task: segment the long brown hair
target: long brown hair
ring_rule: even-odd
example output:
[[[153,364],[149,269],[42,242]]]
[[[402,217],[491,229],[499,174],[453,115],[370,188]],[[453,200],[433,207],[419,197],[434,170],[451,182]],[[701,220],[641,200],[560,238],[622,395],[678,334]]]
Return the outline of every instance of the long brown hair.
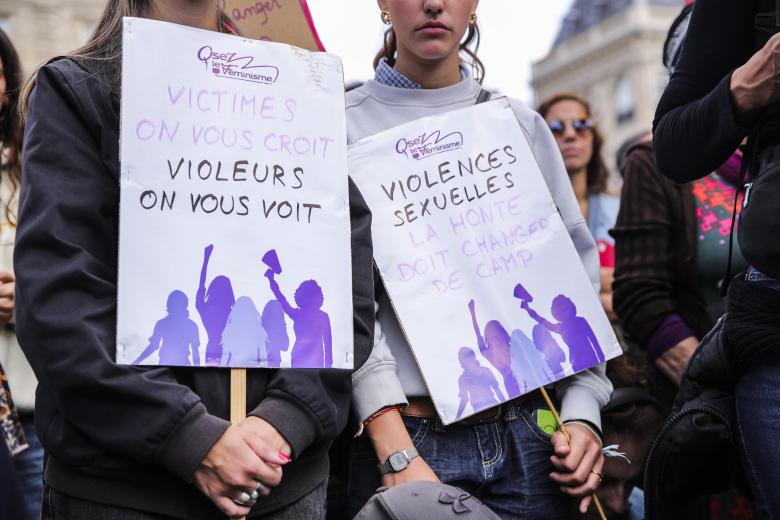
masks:
[[[16,218],[15,209],[11,205],[21,182],[21,157],[22,135],[21,125],[19,119],[18,105],[23,75],[19,57],[12,43],[6,33],[0,29],[0,57],[6,86],[4,94],[5,104],[0,109],[0,144],[5,155],[2,165],[0,177],[0,182],[11,182],[12,189],[7,200],[2,201],[8,217],[14,224]]]
[[[112,78],[112,83],[117,86],[120,84],[122,44],[123,17],[150,18],[152,13],[152,0],[108,0],[95,30],[87,42],[81,47],[69,53],[66,57],[77,58],[82,58],[101,61],[111,65],[116,72],[116,77]],[[22,123],[25,119],[30,95],[35,85],[38,68],[27,81],[22,91],[19,107]],[[219,21],[219,28],[221,32],[236,32],[235,27],[215,1],[215,7],[218,11]]]
[[[485,67],[481,60],[477,57],[480,41],[480,33],[478,24],[469,25],[465,38],[464,38],[460,45],[460,52],[466,56],[466,62],[470,64],[474,78],[480,83],[484,81]],[[374,59],[373,66],[376,69],[383,58],[391,66],[395,66],[397,47],[397,38],[392,26],[384,33],[383,45],[377,54]]]
[[[602,157],[602,149],[604,144],[604,140],[596,124],[591,130],[593,137],[593,153],[587,165],[587,186],[589,194],[600,194],[607,191],[607,183],[609,174],[605,163]],[[542,117],[546,119],[548,113],[552,106],[563,101],[573,101],[579,103],[584,109],[588,118],[592,118],[592,112],[590,104],[587,101],[573,93],[561,93],[552,96],[546,100],[539,106],[538,111]]]

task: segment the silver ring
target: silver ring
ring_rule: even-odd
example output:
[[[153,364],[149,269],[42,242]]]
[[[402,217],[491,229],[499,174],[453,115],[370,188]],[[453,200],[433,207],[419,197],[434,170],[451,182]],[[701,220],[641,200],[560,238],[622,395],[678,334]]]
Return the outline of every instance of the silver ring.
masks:
[[[251,495],[247,493],[242,491],[241,495],[237,498],[232,500],[236,503],[241,506],[247,506],[252,500]]]
[[[258,492],[261,492],[266,490],[267,488],[262,482],[258,481],[257,482],[255,490]]]
[[[593,470],[591,470],[591,473],[596,474],[599,478],[599,479],[600,484],[603,480],[603,474],[597,471]]]

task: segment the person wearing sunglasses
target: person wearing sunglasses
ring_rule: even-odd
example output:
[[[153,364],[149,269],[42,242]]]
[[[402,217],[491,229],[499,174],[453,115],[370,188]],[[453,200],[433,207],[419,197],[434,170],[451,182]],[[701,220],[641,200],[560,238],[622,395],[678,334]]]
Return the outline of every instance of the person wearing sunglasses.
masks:
[[[538,111],[545,120],[554,136],[583,214],[587,220],[588,226],[597,243],[600,256],[601,272],[601,291],[600,296],[603,308],[614,323],[617,319],[612,304],[612,281],[614,277],[615,255],[614,242],[608,233],[615,223],[619,208],[619,198],[614,194],[608,193],[608,170],[601,156],[603,140],[593,119],[589,102],[573,94],[564,93],[552,96],[541,104]]]

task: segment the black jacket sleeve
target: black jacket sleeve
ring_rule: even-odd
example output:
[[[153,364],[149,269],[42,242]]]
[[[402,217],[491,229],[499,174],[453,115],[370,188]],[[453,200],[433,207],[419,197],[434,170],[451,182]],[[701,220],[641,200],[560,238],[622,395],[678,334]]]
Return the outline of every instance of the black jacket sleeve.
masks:
[[[351,372],[346,370],[314,370],[287,369],[277,370],[267,389],[267,396],[251,414],[266,420],[276,428],[290,444],[296,457],[311,444],[330,441],[340,433],[347,421],[351,391]],[[359,368],[368,359],[373,343],[374,305],[373,253],[371,239],[371,214],[360,192],[350,178],[349,186],[351,227],[354,347],[354,368]]]
[[[652,151],[649,147],[637,147],[629,153],[622,171],[624,180],[619,213],[615,227],[611,233],[615,237],[616,255],[615,278],[613,284],[613,301],[615,310],[627,332],[638,341],[643,349],[651,336],[668,315],[680,311],[675,293],[679,281],[675,262],[675,245],[677,233],[685,233],[684,224],[671,213],[681,205],[670,199],[668,190],[664,190],[664,183],[672,184],[657,174]]]
[[[107,115],[108,88],[67,58],[41,68],[29,105],[24,144],[23,178],[14,262],[17,279],[16,326],[20,343],[39,380],[39,397],[42,392],[60,416],[100,448],[143,462],[159,464],[189,482],[200,462],[227,427],[228,422],[208,414],[199,397],[187,387],[178,383],[167,368],[146,369],[115,364],[118,228],[117,114]],[[57,432],[48,432],[43,441],[54,457],[68,449],[67,442],[57,443]]]
[[[760,0],[707,0],[696,2],[679,61],[658,106],[654,123],[654,148],[660,172],[678,182],[687,182],[708,175],[727,160],[749,131],[739,126],[730,90],[731,73],[749,60],[753,53],[756,40],[754,22]]]

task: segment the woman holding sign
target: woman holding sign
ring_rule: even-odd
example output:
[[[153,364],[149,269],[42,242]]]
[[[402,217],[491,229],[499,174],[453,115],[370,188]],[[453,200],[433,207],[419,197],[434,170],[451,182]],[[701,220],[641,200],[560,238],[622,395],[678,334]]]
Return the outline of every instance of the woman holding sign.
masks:
[[[214,0],[110,0],[92,38],[79,50],[44,65],[33,76],[23,96],[26,115],[24,169],[15,261],[17,272],[17,329],[21,344],[39,380],[36,421],[47,456],[43,519],[120,519],[241,517],[279,519],[324,518],[329,445],[346,423],[350,393],[350,372],[333,370],[250,370],[246,378],[249,415],[238,427],[229,424],[229,371],[216,368],[179,368],[122,366],[114,362],[116,349],[120,107],[123,16],[150,18],[213,31],[227,32],[226,20],[215,8]],[[373,290],[368,210],[355,190],[351,194],[353,288],[356,367],[367,358],[373,324]],[[175,293],[172,303],[181,318],[186,319],[188,301]],[[206,42],[214,35],[199,30],[197,37]]]
[[[600,449],[600,409],[609,399],[611,388],[601,364],[555,385],[572,443],[568,444],[560,431],[547,438],[540,427],[545,406],[538,393],[529,394],[445,428],[439,422],[426,385],[415,362],[385,292],[379,296],[373,351],[367,363],[353,375],[355,409],[370,439],[353,450],[351,496],[355,511],[374,489],[381,471],[383,485],[392,486],[415,480],[441,480],[476,494],[502,518],[568,518],[572,497],[583,497],[580,507],[583,511],[589,506],[591,493],[598,487],[603,461]],[[378,0],[383,22],[391,26],[375,62],[376,78],[347,94],[348,136],[350,143],[413,120],[471,106],[489,97],[479,84],[484,68],[469,46],[478,39],[476,0]],[[595,290],[599,284],[599,261],[596,246],[581,213],[552,134],[542,118],[520,102],[512,101],[512,109],[532,148],[547,185]],[[409,140],[399,153],[414,153]],[[457,378],[456,373],[441,377]]]

